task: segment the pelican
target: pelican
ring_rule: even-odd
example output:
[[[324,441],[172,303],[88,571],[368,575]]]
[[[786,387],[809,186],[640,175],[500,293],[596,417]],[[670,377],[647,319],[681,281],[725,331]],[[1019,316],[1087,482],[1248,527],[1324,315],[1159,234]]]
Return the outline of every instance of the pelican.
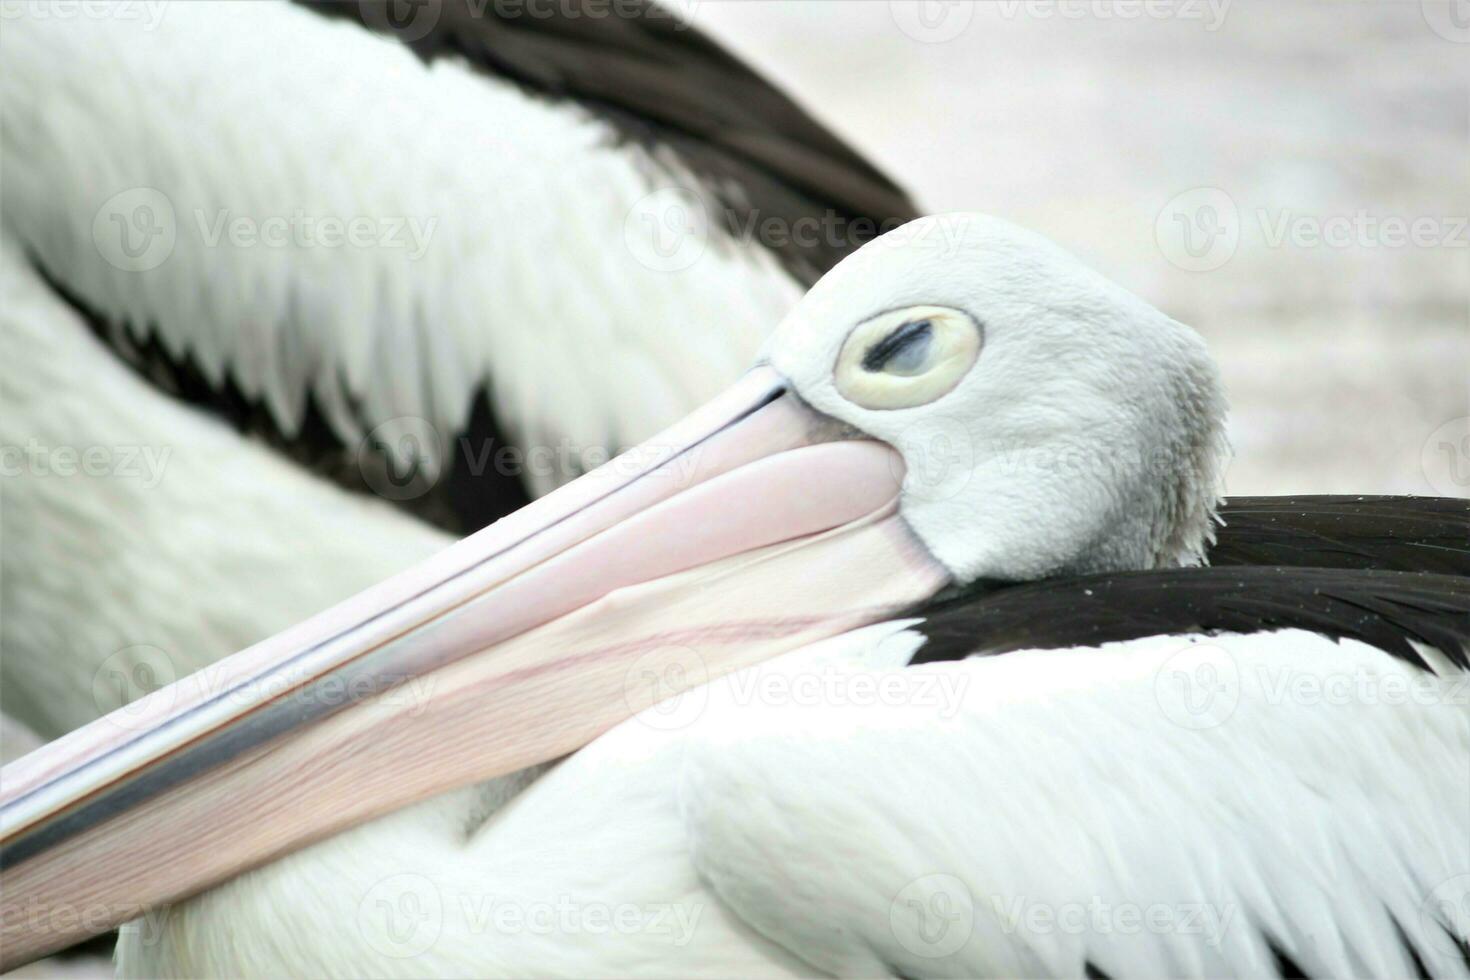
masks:
[[[265,637],[429,556],[684,415],[743,372],[768,330],[821,272],[866,237],[917,212],[897,187],[788,98],[673,12],[645,2],[589,3],[128,3],[7,3],[1,35],[0,256],[4,473],[3,708],[47,739]]]
[[[1259,563],[1294,550],[1312,530],[1261,536],[1279,515],[1256,503],[1220,566],[1201,567],[1215,537],[1226,448],[1221,382],[1200,337],[1033,234],[979,214],[923,217],[864,246],[825,275],[778,326],[751,372],[672,429],[373,590],[57,741],[3,771],[4,956],[10,966],[134,915],[117,948],[122,975],[1060,975],[1469,975],[1470,601],[1463,501],[1405,505],[1438,534],[1449,572],[1383,571],[1346,543],[1318,568]]]

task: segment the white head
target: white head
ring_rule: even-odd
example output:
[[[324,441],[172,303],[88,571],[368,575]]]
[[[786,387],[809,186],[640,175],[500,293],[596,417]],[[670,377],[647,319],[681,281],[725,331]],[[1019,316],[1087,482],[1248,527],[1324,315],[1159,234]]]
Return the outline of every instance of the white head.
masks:
[[[1054,573],[1146,568],[1199,562],[1209,540],[1227,446],[1223,430],[1225,407],[1217,372],[1199,335],[1092,271],[1042,237],[982,214],[954,213],[921,218],[869,244],[831,270],[784,321],[767,344],[766,357],[812,407],[894,447],[907,464],[900,512],[932,554],[960,580],[1033,578]]]

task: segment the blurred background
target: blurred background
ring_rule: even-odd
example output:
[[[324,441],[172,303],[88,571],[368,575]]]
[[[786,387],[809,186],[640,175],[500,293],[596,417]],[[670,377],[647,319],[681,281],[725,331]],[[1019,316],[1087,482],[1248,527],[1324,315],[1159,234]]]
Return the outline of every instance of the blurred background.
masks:
[[[1225,372],[1236,456],[1227,481],[1231,493],[1380,492],[1470,495],[1470,62],[1470,5],[1464,2],[1334,3],[1197,1],[1178,4],[836,0],[685,0],[688,17],[781,84],[913,192],[926,211],[980,210],[1045,233],[1102,272],[1204,334]]]
[[[1371,492],[1470,495],[1470,30],[1470,5],[1460,0],[1371,4],[1186,0],[1178,4],[932,0],[677,0],[683,17],[748,60],[911,190],[926,211],[983,210],[1040,231],[1109,276],[1204,334],[1223,367],[1232,404],[1230,493]],[[105,957],[73,957],[33,964],[15,976],[108,976]],[[34,742],[6,721],[4,755],[13,759]]]

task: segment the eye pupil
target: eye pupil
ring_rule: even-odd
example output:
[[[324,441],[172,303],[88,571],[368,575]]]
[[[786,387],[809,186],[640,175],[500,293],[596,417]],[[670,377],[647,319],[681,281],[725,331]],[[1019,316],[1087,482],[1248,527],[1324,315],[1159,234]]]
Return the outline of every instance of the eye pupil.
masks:
[[[926,364],[933,337],[933,325],[929,319],[921,319],[904,323],[868,350],[861,363],[862,368],[869,372],[886,372],[891,374],[908,375],[919,373]]]

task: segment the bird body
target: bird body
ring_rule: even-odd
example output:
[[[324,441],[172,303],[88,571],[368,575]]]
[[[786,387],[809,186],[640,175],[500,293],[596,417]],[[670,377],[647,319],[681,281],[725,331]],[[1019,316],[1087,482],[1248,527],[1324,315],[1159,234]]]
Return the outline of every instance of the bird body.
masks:
[[[643,713],[551,769],[452,794],[336,837],[125,928],[118,951],[122,975],[558,975],[699,976],[758,975],[1283,975],[1293,962],[1312,975],[1462,975],[1469,971],[1454,907],[1470,855],[1464,828],[1470,800],[1470,710],[1465,671],[1426,672],[1362,643],[1295,629],[1253,634],[1155,636],[1094,647],[1034,650],[907,666],[927,642],[923,619],[873,625],[727,677]]]
[[[1470,589],[1464,576],[1367,568],[1344,525],[1316,568],[1263,564],[1262,530],[1283,511],[1249,500],[1217,527],[1220,400],[1212,367],[1187,329],[1079,273],[1062,253],[992,219],[968,216],[956,250],[941,256],[908,239],[879,240],[829,274],[775,333],[768,355],[809,406],[898,448],[908,468],[897,504],[905,526],[953,575],[952,595],[663,697],[567,758],[442,796],[328,839],[128,926],[118,946],[125,975],[251,974],[301,969],[329,974],[774,975],[1465,975],[1470,926],[1462,914],[1470,806]],[[985,445],[1074,446],[1096,435],[1126,464],[1096,469],[1070,499],[1049,466],[1011,464],[1002,504],[1032,489],[1041,528],[972,511],[997,496]],[[1269,540],[1295,548],[1331,520],[1385,527],[1370,500],[1355,510],[1330,501]],[[973,436],[961,479],[924,468],[924,420],[936,411],[951,442]],[[1408,503],[1426,539],[1452,543],[1467,517],[1463,506]],[[628,615],[656,617],[632,589],[587,610],[611,631]],[[1166,458],[1177,468],[1109,510],[1140,475],[1125,462]],[[1022,401],[1012,411],[975,409],[1007,391]],[[1051,379],[1031,369],[1061,362],[1068,372]],[[1222,567],[1197,567],[1218,547]]]
[[[935,215],[871,243],[798,294],[851,247],[773,248],[731,233],[731,215],[901,211],[903,195],[809,118],[699,36],[624,20],[536,23],[446,4],[427,32],[374,21],[376,7],[220,4],[171,6],[157,22],[21,16],[5,24],[2,328],[24,357],[0,358],[3,442],[35,446],[3,509],[5,710],[55,735],[151,686],[186,675],[422,558],[371,616],[341,606],[207,674],[80,732],[8,776],[0,813],[7,941],[37,955],[68,940],[16,914],[26,895],[92,897],[148,880],[180,882],[120,936],[123,975],[1385,975],[1470,973],[1470,735],[1463,565],[1424,575],[1412,547],[1336,533],[1337,501],[1273,530],[1270,504],[1240,512],[1251,536],[1218,529],[1225,399],[1200,338],[1034,235],[978,215]],[[613,482],[598,470],[440,555],[441,546],[587,469],[582,450],[634,443],[738,375],[754,357],[759,365],[677,450],[698,472],[670,490],[660,463]],[[233,705],[211,676],[312,685],[402,664],[409,682],[365,703],[298,717],[291,697]],[[657,658],[671,635],[713,664],[710,681],[642,699],[605,683],[638,651]],[[701,216],[698,260],[681,270],[632,241],[641,222],[670,219],[667,195]],[[465,482],[485,449],[571,447],[570,461]],[[233,778],[256,779],[193,836],[189,808]],[[331,834],[421,792],[471,779],[477,754],[497,776]],[[108,844],[154,818],[167,848]],[[189,880],[189,848],[240,849]],[[248,809],[263,785],[286,795],[270,811]],[[66,476],[64,446],[100,471]]]

